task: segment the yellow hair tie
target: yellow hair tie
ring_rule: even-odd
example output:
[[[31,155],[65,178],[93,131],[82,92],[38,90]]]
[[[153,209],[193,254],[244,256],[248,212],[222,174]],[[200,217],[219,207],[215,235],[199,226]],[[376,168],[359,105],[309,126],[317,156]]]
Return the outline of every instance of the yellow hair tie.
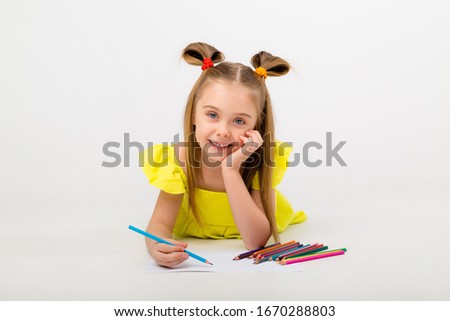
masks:
[[[264,78],[265,80],[267,77],[267,73],[266,69],[262,67],[258,67],[257,69],[256,67],[255,73]]]

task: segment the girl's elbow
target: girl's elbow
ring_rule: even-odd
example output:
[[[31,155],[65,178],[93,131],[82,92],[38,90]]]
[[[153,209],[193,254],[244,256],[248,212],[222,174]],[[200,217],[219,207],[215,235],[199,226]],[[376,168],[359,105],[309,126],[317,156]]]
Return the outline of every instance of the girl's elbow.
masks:
[[[265,246],[266,242],[254,242],[248,243],[244,242],[245,245],[248,250],[252,250],[260,248]]]
[[[248,240],[244,240],[244,244],[248,250],[251,250],[263,247],[266,245],[270,237],[270,234],[266,236],[261,238]]]

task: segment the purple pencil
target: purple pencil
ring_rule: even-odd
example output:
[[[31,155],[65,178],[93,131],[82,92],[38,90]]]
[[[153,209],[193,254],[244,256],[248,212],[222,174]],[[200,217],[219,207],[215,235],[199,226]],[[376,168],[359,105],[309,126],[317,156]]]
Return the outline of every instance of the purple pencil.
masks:
[[[232,259],[235,260],[239,260],[244,258],[249,257],[254,253],[258,251],[260,251],[264,249],[267,249],[280,244],[280,242],[278,242],[267,246],[256,249],[240,254]]]

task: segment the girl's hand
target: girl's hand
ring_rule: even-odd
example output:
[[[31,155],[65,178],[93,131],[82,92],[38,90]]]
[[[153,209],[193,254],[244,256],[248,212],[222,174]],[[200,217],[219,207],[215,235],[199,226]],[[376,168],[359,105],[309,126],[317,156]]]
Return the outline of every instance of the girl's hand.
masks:
[[[165,239],[175,245],[170,245],[156,242],[149,248],[149,252],[158,265],[171,268],[183,262],[188,259],[189,255],[183,251],[185,250],[189,243],[177,241],[172,239]]]
[[[229,169],[239,171],[242,164],[244,162],[263,144],[263,140],[259,132],[255,130],[249,130],[245,132],[245,135],[240,135],[240,146],[233,149],[232,153],[223,159],[221,164],[222,170]]]

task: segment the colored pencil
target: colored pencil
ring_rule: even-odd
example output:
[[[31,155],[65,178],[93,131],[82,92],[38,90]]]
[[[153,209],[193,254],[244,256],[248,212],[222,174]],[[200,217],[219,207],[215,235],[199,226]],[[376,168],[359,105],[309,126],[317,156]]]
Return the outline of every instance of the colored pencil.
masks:
[[[175,245],[165,240],[147,232],[139,229],[131,225],[129,225],[129,229],[145,236],[157,242],[170,245]],[[204,263],[208,264],[213,265],[213,264],[204,258],[187,250],[184,250],[185,254],[186,253],[191,257]]]
[[[283,261],[290,260],[302,257],[306,257],[319,254],[324,254],[333,252],[342,251],[346,252],[348,250],[345,248],[338,248],[340,249],[324,250],[326,251],[320,250],[322,251],[318,252],[316,250],[306,253],[298,255],[291,257],[285,258],[279,261]],[[327,246],[324,248],[328,248]]]
[[[339,251],[343,251],[345,252],[348,250],[345,248],[340,248],[336,249],[333,249],[324,251],[319,253],[311,254],[307,253],[309,254],[306,254],[306,256],[319,254],[328,253]]]
[[[273,252],[268,252],[265,254],[263,254],[257,258],[254,258],[254,264],[257,264],[268,261],[273,260],[273,257],[279,257],[277,256],[282,254],[280,253],[286,253],[290,251],[292,251],[299,248],[300,244],[296,243],[295,243],[280,249]]]
[[[281,260],[279,259],[290,254],[291,253],[296,253],[301,250],[307,248],[311,247],[311,245],[310,244],[302,245],[302,244],[297,248],[295,248],[291,250],[285,251],[287,252],[280,253],[280,255],[277,255],[275,259],[277,261]]]
[[[249,257],[254,253],[258,251],[272,247],[280,244],[280,242],[278,242],[267,246],[261,247],[257,249],[252,250],[238,255],[239,256],[234,257],[233,260],[238,260]]]
[[[293,240],[292,241],[276,245],[276,246],[258,251],[252,254],[250,257],[254,258],[258,257],[258,255],[271,251],[272,251],[278,248],[286,246],[290,244],[292,244],[296,242],[297,241]]]
[[[292,252],[288,255],[295,255],[295,254],[307,252],[316,248],[323,246],[322,244],[315,243],[313,244],[309,244],[304,246],[300,248],[294,252]],[[285,256],[283,255],[279,257],[278,260],[280,260]]]
[[[319,254],[323,254],[335,252],[339,251],[343,251],[345,252],[348,250],[345,248],[337,248],[339,249],[335,249],[324,251],[319,253],[309,254],[309,252],[306,256],[314,255]]]
[[[300,257],[314,254],[319,252],[321,253],[325,253],[321,251],[324,251],[328,249],[328,246],[318,246],[307,250],[304,252],[296,253],[292,253],[284,256],[279,260],[283,260],[290,259]]]
[[[269,256],[269,260],[272,261],[276,261],[277,258],[283,255],[285,255],[289,253],[293,252],[302,247],[303,245],[300,244],[299,246],[291,248],[281,252],[273,254],[274,255]]]
[[[277,253],[282,252],[288,249],[291,249],[300,245],[299,242],[295,242],[295,243],[285,245],[278,248],[258,255],[256,258],[262,258],[267,256],[271,256]]]
[[[342,255],[346,253],[346,251],[338,250],[336,251],[332,251],[327,253],[323,253],[315,254],[308,256],[285,260],[280,262],[281,265],[287,265],[304,262],[312,260],[320,259],[339,255]]]
[[[295,243],[287,245],[271,251],[258,255],[255,259],[261,259],[266,257],[270,257],[273,255],[297,248],[298,249],[300,245],[299,242],[295,242]]]
[[[322,251],[328,249],[328,247],[326,246],[322,246],[318,245],[316,246],[310,247],[306,249],[303,250],[301,249],[282,254],[282,255],[277,257],[276,260],[276,261],[280,261],[284,259],[297,257],[300,256],[311,254],[313,253]]]

